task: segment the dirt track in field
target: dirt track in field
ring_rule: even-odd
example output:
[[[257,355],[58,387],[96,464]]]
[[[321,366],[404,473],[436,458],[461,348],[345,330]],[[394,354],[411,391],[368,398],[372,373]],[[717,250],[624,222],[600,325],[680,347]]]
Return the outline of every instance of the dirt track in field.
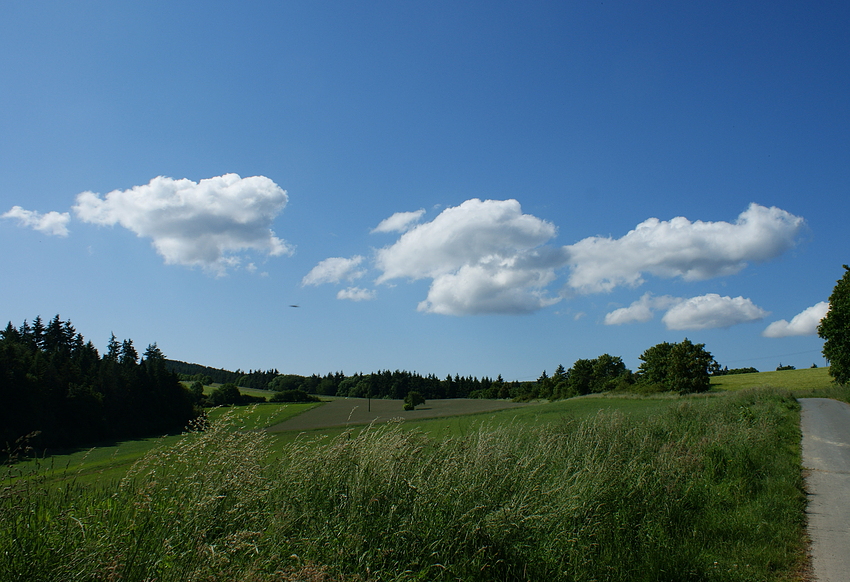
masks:
[[[414,420],[481,413],[505,409],[529,406],[529,403],[518,403],[502,400],[470,399],[456,399],[430,400],[413,411],[403,411],[403,400],[394,400],[372,399],[370,404],[367,399],[355,398],[338,398],[266,429],[271,432],[305,431],[339,426],[368,424],[372,422],[384,422],[397,418],[408,420]]]

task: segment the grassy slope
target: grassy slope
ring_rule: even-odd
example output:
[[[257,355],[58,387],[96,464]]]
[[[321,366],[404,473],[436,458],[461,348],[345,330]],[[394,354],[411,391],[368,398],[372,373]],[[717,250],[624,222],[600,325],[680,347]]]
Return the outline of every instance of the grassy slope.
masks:
[[[539,424],[567,419],[582,419],[603,410],[611,411],[616,410],[635,417],[646,417],[659,412],[675,400],[668,396],[645,398],[609,396],[593,396],[535,405],[520,409],[406,422],[405,428],[418,429],[435,436],[462,436],[483,424],[496,425],[508,423]],[[137,459],[156,446],[172,446],[180,436],[167,436],[114,443],[52,456],[37,462],[52,476],[74,475],[85,481],[119,479]],[[770,385],[790,389],[798,396],[818,396],[831,397],[850,402],[850,389],[834,387],[827,368],[817,368],[722,376],[712,378],[712,389],[724,391],[733,391]],[[237,407],[239,422],[244,422],[246,428],[255,429],[272,426],[312,408],[317,404],[267,404],[254,407]],[[294,433],[281,433],[273,436],[274,448],[277,452],[297,438],[311,440],[321,436],[332,438],[344,432],[346,428],[333,428]],[[209,417],[213,420],[229,409],[224,408],[209,410]],[[268,395],[264,390],[239,389],[245,393],[256,395]],[[37,463],[19,464],[17,470],[27,472]]]
[[[615,411],[638,418],[646,417],[660,412],[666,407],[679,400],[675,397],[665,396],[641,398],[614,396],[590,396],[553,402],[541,402],[521,408],[420,420],[406,420],[402,426],[408,430],[420,430],[435,437],[454,437],[463,436],[479,429],[482,425],[493,426],[512,424],[523,424],[531,427],[549,423],[583,419],[604,411],[611,412]],[[349,430],[345,427],[332,427],[305,431],[275,433],[273,437],[278,450],[285,445],[296,440],[312,440],[318,438],[331,439]],[[362,425],[355,429],[354,434],[358,434],[366,426]]]
[[[167,436],[124,441],[97,446],[87,449],[80,449],[52,456],[19,463],[10,469],[14,474],[26,474],[38,469],[43,477],[62,479],[68,477],[73,477],[82,482],[106,482],[122,478],[133,463],[156,447],[172,447],[182,438],[181,434]],[[221,407],[208,410],[208,417],[212,422],[218,419],[224,414],[230,411],[232,427],[242,430],[255,430],[276,424],[319,405],[315,403],[305,404],[265,404],[237,407]]]
[[[825,367],[804,369],[760,372],[758,373],[729,375],[712,377],[711,382],[712,388],[724,390],[737,390],[765,386],[770,386],[792,390],[813,390],[831,388],[833,379],[829,375],[829,369]]]
[[[269,465],[265,433],[241,430],[246,426],[236,410],[210,429],[148,454],[119,488],[103,490],[68,482],[41,495],[25,485],[0,496],[0,519],[10,530],[0,536],[0,578],[14,579],[24,573],[43,580],[126,578],[168,580],[200,579],[268,581],[313,580],[688,580],[699,581],[790,580],[803,557],[803,497],[800,480],[798,406],[787,393],[739,391],[713,397],[648,399],[584,398],[513,411],[509,421],[496,423],[499,413],[481,426],[458,426],[461,436],[429,435],[390,423],[319,444],[301,441],[287,448],[279,460]],[[326,566],[334,577],[306,577]]]

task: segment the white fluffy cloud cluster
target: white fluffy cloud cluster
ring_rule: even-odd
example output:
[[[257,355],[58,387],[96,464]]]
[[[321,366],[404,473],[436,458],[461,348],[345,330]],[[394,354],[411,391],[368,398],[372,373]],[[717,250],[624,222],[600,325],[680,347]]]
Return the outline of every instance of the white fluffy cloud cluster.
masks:
[[[69,234],[67,227],[70,217],[69,213],[61,213],[54,211],[43,214],[33,211],[26,210],[19,206],[13,206],[10,210],[3,214],[0,218],[5,218],[16,219],[21,226],[31,228],[49,235],[61,236],[63,237]]]
[[[647,292],[639,299],[627,307],[617,309],[607,314],[604,319],[604,324],[609,325],[620,325],[634,323],[643,323],[651,320],[654,316],[654,311],[666,309],[683,301],[683,299],[669,296],[655,296]]]
[[[655,297],[648,293],[627,307],[615,310],[607,314],[604,319],[605,325],[618,325],[650,321],[657,310],[667,310],[661,321],[671,330],[693,330],[728,327],[734,325],[761,319],[768,314],[749,299],[740,296],[733,298],[712,293],[687,299],[668,296]]]
[[[402,232],[396,242],[376,251],[373,265],[379,272],[375,283],[385,283],[396,279],[431,280],[427,297],[417,305],[420,311],[454,315],[533,312],[562,299],[549,294],[548,287],[556,280],[558,269],[570,269],[563,295],[606,292],[623,285],[638,286],[646,274],[664,278],[703,279],[736,273],[750,262],[769,261],[792,247],[805,221],[781,209],[752,204],[733,222],[693,222],[681,217],[666,221],[650,218],[619,239],[591,237],[561,248],[546,244],[558,233],[554,224],[523,212],[517,200],[471,200],[444,210],[430,222],[420,222],[425,210],[397,213],[382,221],[372,232]],[[707,295],[686,300],[667,296],[653,297],[649,293],[631,305],[608,314],[604,322],[611,325],[650,320],[654,310],[668,309],[664,322],[671,329],[698,329],[727,326],[764,317],[765,313],[748,299]],[[361,255],[351,259],[333,258],[322,261],[303,279],[302,284],[338,283],[363,276]],[[339,298],[352,298],[353,293],[341,292]]]
[[[804,223],[803,219],[778,208],[750,204],[747,210],[740,214],[736,222],[691,222],[681,216],[665,222],[650,217],[620,239],[597,237],[586,238],[568,247],[572,272],[568,280],[569,286],[581,293],[607,292],[620,285],[637,286],[643,282],[643,274],[647,273],[664,278],[681,277],[687,280],[698,280],[737,273],[751,261],[763,261],[775,258],[792,247]]]
[[[227,174],[195,182],[187,179],[176,180],[165,177],[156,177],[148,184],[110,192],[103,197],[91,192],[80,193],[73,208],[77,217],[85,222],[109,226],[118,224],[142,237],[150,238],[154,247],[167,263],[201,267],[220,274],[240,262],[237,252],[253,250],[275,256],[292,253],[292,249],[271,230],[272,221],[286,206],[288,199],[286,192],[268,178],[261,176],[242,178],[235,174]]]
[[[555,279],[554,268],[563,261],[552,257],[554,253],[537,249],[556,234],[555,225],[524,213],[516,200],[503,201],[471,199],[458,206],[445,209],[433,221],[418,225],[404,233],[395,243],[377,251],[375,265],[381,272],[378,283],[400,278],[416,279],[431,278],[432,282],[427,298],[419,304],[419,311],[457,315],[484,313],[519,313],[533,311],[558,300],[545,295],[544,288]]]
[[[728,327],[739,324],[763,319],[769,313],[757,306],[750,299],[739,296],[734,298],[712,293],[687,299],[671,307],[663,316],[662,321],[669,330],[696,330]]]
[[[827,313],[829,309],[829,302],[823,301],[806,309],[791,319],[791,323],[784,319],[771,323],[762,333],[763,337],[779,338],[793,336],[805,336],[816,335],[818,326],[821,320]]]

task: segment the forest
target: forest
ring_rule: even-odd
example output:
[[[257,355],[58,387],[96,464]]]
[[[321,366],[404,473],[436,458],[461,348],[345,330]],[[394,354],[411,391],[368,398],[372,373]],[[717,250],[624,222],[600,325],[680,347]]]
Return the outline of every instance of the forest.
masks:
[[[125,439],[180,431],[201,412],[193,403],[191,395],[179,381],[177,375],[166,368],[164,355],[156,344],[149,345],[140,358],[132,340],[119,341],[112,334],[105,353],[102,357],[91,341],[86,341],[70,322],[61,320],[57,315],[46,324],[38,317],[15,328],[10,322],[0,334],[0,440],[0,447],[8,451],[22,445],[36,447],[69,447],[111,439]]]

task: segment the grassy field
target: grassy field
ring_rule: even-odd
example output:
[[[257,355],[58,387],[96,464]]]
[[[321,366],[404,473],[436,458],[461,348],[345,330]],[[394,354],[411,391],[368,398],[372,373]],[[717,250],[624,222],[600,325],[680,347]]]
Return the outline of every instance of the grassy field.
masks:
[[[669,395],[641,398],[624,395],[583,397],[550,403],[532,403],[501,411],[477,408],[483,404],[493,406],[494,401],[469,401],[448,402],[449,410],[417,410],[412,414],[402,411],[401,401],[372,400],[376,411],[390,418],[407,416],[405,426],[409,429],[418,429],[435,436],[455,437],[464,435],[484,424],[496,425],[511,423],[537,425],[569,419],[581,419],[601,411],[617,411],[639,418],[657,413],[675,399]],[[38,464],[45,474],[57,478],[74,477],[86,482],[120,479],[134,462],[153,448],[171,446],[180,438],[179,434],[161,437],[101,444],[91,448],[58,452],[48,458],[19,464],[16,470],[26,473]],[[316,404],[266,404],[253,407],[234,407],[238,414],[230,422],[250,430],[271,427],[276,433],[272,439],[274,451],[278,451],[297,439],[333,438],[346,431],[344,426],[332,426],[340,423],[338,413]],[[789,389],[798,397],[823,396],[850,402],[850,389],[833,386],[827,368],[817,368],[712,377],[712,389],[719,391],[736,391],[748,388],[774,386]],[[286,421],[314,408],[306,428],[301,426],[290,428]],[[363,413],[366,409],[366,400],[352,399],[345,401]],[[210,419],[216,419],[230,409],[221,408],[208,410]],[[371,418],[355,414],[353,424],[367,425]],[[255,395],[269,395],[266,391],[241,388],[244,393]],[[204,391],[210,392],[215,386],[207,386]],[[433,402],[421,408],[434,408]],[[429,416],[445,416],[445,418],[425,418]]]
[[[149,450],[121,481],[99,486],[74,481],[19,479],[0,492],[0,579],[67,580],[238,580],[247,582],[429,580],[710,581],[793,580],[804,562],[804,498],[800,476],[798,406],[788,391],[735,391],[710,397],[587,398],[479,415],[467,424],[455,417],[422,420],[418,428],[391,423],[354,430],[317,442],[303,436],[273,455],[270,433],[243,429],[265,422],[255,411],[228,410],[204,432],[188,434],[170,446]]]
[[[737,390],[756,387],[769,386],[794,390],[810,390],[825,389],[832,386],[832,378],[827,367],[803,369],[761,372],[757,373],[716,376],[711,378],[711,387],[723,390]]]
[[[6,469],[8,474],[25,475],[37,472],[42,478],[62,480],[72,478],[82,482],[108,482],[123,478],[130,467],[142,457],[154,448],[165,448],[173,446],[181,439],[183,435],[168,435],[157,438],[149,438],[101,444],[90,448],[70,451],[57,451],[48,457],[39,457],[18,463]],[[229,415],[228,424],[235,430],[257,430],[279,423],[319,405],[315,403],[304,404],[263,404],[241,407],[221,407],[208,410],[207,414],[210,421],[216,421],[226,414]]]
[[[487,410],[460,402],[432,402],[402,423],[356,424],[337,426],[339,414],[326,404],[266,404],[210,410],[210,427],[202,432],[123,442],[8,467],[0,498],[0,579],[240,580],[246,582],[424,580],[589,580],[798,581],[805,566],[804,498],[800,469],[799,412],[794,396],[826,396],[850,401],[850,389],[833,386],[825,368],[717,377],[711,393],[698,396],[600,395]],[[394,416],[403,416],[400,402],[372,401]],[[297,414],[310,430],[289,430]],[[770,384],[786,389],[751,389]]]
[[[470,407],[468,401],[452,406],[452,400],[445,401],[450,407],[446,414],[435,414],[430,419],[426,416],[405,418],[403,427],[408,430],[419,430],[436,438],[460,437],[476,431],[483,425],[495,426],[511,424],[520,424],[530,427],[587,418],[602,411],[617,412],[639,419],[659,412],[679,399],[671,395],[647,397],[595,395],[553,402],[541,402],[525,403],[493,410]],[[294,425],[287,422],[271,427],[276,450],[296,440],[332,439],[350,429],[346,426],[338,426],[336,411],[328,411],[322,406],[299,418],[298,427],[307,424],[307,428],[290,428]],[[352,423],[354,435],[368,426],[369,420],[361,417],[361,423]],[[387,401],[393,403],[392,410],[401,409],[401,401]],[[426,415],[430,411],[421,411]]]

